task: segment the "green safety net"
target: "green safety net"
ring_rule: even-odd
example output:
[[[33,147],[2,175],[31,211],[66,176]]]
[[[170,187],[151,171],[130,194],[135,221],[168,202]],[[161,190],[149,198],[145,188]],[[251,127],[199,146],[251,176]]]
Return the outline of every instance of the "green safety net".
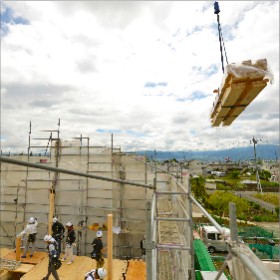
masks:
[[[268,244],[248,244],[250,248],[255,254],[257,256],[261,259],[265,259],[278,260],[280,256],[280,251],[279,246],[272,246]]]
[[[210,255],[207,250],[206,247],[202,241],[203,240],[197,239],[195,239],[194,242],[195,260],[195,268],[196,270],[207,271],[217,271],[217,270],[212,260]]]
[[[199,271],[195,271],[196,280],[203,280],[202,277],[201,272]]]
[[[249,226],[247,227],[240,227],[239,229],[238,236],[242,237],[240,238],[258,237],[273,238],[273,232],[269,232],[266,230],[260,227],[256,226]]]
[[[193,240],[195,255],[195,270],[196,280],[202,280],[201,270],[202,271],[216,271],[218,270],[216,266],[217,265],[216,261],[221,261],[221,265],[225,259],[226,258],[221,256],[215,257],[210,255],[205,245],[202,240],[198,239]],[[231,279],[230,274],[229,276],[227,272],[226,274],[225,274],[228,279]]]

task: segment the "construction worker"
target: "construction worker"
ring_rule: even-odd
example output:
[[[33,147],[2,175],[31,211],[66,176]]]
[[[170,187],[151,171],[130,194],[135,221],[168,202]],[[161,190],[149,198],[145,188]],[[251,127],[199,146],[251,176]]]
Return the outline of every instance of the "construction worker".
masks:
[[[97,268],[99,269],[94,269],[86,273],[85,278],[83,279],[87,280],[104,279],[106,277],[107,273],[105,269],[103,268]]]
[[[29,253],[30,258],[32,258],[34,253],[35,245],[37,230],[38,223],[36,218],[32,217],[30,217],[28,221],[28,223],[23,231],[16,236],[18,237],[22,237],[23,235],[27,235],[27,238],[26,243],[24,248],[24,252],[21,258],[26,258],[26,255],[29,249],[29,246],[31,242],[32,244],[31,249]]]
[[[146,235],[144,235],[144,238],[140,241],[140,245],[142,257],[144,260],[146,253],[146,249],[144,247],[144,242],[146,239]]]
[[[66,264],[72,264],[74,260],[73,250],[73,246],[77,245],[76,244],[75,242],[76,238],[75,232],[73,227],[73,223],[70,221],[66,223],[67,232],[66,241],[66,245],[64,259],[63,257],[62,261],[66,261],[68,257],[70,257],[70,261]]]
[[[93,250],[91,254],[91,258],[96,260],[97,264],[97,269],[100,268],[102,268],[104,264],[104,258],[102,257],[103,243],[102,238],[103,234],[101,230],[98,230],[96,234],[96,238],[94,239],[92,243],[93,247]]]
[[[59,280],[59,278],[58,274],[56,270],[61,267],[61,263],[57,254],[57,244],[56,240],[49,235],[47,235],[44,237],[44,241],[48,244],[47,247],[47,248],[49,252],[49,259],[48,272],[46,276],[41,279],[44,280],[48,280],[50,275],[52,274],[55,279],[55,280]]]
[[[64,236],[65,228],[62,223],[60,223],[56,217],[53,218],[52,233],[52,237],[57,241],[58,245],[58,251],[57,253],[59,257],[61,253],[61,242]]]

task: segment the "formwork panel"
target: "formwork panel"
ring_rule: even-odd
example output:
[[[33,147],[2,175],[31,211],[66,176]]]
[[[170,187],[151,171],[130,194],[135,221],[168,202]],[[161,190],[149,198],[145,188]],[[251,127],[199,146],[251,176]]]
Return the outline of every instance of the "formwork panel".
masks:
[[[32,203],[33,203],[37,204],[36,206],[38,207],[38,204],[43,204],[48,204],[49,202],[49,190],[47,189],[43,189],[41,190],[28,190],[28,195],[26,197],[26,203],[32,205]]]
[[[29,167],[28,172],[28,178],[34,180],[39,180],[40,182],[45,180],[48,181],[46,180],[51,180],[52,178],[52,173],[54,173],[49,171],[38,169],[30,169]]]
[[[120,184],[107,181],[66,174],[58,174],[48,171],[11,165],[6,165],[6,176],[1,177],[1,182],[5,181],[4,186],[11,186],[11,178],[16,178],[13,189],[9,190],[4,199],[11,203],[7,209],[7,221],[13,221],[17,213],[18,220],[17,233],[24,229],[27,219],[31,216],[37,217],[39,222],[37,245],[41,248],[46,247],[42,239],[48,230],[49,200],[50,187],[55,187],[55,214],[64,225],[70,219],[73,223],[78,235],[78,223],[87,217],[87,225],[98,222],[101,226],[106,220],[108,213],[114,213],[114,225],[122,225],[132,231],[131,239],[132,255],[139,255],[139,239],[134,240],[133,234],[145,233],[145,199],[151,199],[153,191],[140,187],[129,188],[127,185],[123,190]],[[105,177],[121,179],[120,167],[124,165],[125,175],[132,181],[153,184],[154,176],[153,170],[142,162],[137,162],[133,159],[116,154],[112,157],[110,149],[104,147],[99,149],[89,149],[90,154],[88,157],[86,149],[81,149],[77,146],[68,148],[61,148],[58,160],[56,164],[55,151],[52,147],[52,157],[30,157],[29,162],[40,163],[40,159],[44,160],[43,165],[82,172]],[[81,229],[82,235],[81,252],[84,253],[92,250],[91,243],[97,232]],[[13,196],[18,197],[18,204],[13,204]],[[119,211],[122,203],[123,216]],[[12,167],[14,172],[8,171],[8,167]],[[21,159],[27,161],[28,156]],[[15,229],[11,228],[13,234]],[[103,237],[106,238],[106,232]]]
[[[123,195],[125,199],[130,200],[128,199],[139,198],[137,199],[145,198],[146,194],[145,188],[139,187],[137,187],[125,185],[123,190],[124,194],[125,195]]]

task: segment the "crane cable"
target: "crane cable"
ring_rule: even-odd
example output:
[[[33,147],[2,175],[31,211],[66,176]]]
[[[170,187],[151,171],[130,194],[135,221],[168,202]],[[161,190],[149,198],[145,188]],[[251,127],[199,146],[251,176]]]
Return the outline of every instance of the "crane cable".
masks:
[[[217,16],[218,27],[219,37],[220,47],[221,59],[223,74],[224,72],[224,65],[223,50],[224,50],[226,62],[228,65],[228,62],[227,55],[223,38],[222,34],[221,27],[219,19],[219,15],[220,11],[218,2],[216,0],[214,3],[214,14],[218,15]]]

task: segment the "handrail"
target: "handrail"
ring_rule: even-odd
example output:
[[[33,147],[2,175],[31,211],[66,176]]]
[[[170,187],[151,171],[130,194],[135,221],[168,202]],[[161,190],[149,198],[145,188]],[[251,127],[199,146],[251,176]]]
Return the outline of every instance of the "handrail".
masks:
[[[215,220],[199,203],[191,194],[190,197],[190,198],[193,203],[198,207],[209,220],[216,228],[219,232],[219,233],[224,234],[224,230]]]
[[[18,160],[0,156],[0,162],[4,162],[8,163],[13,164],[30,167],[35,168],[42,169],[50,171],[63,173],[73,175],[91,178],[96,179],[124,184],[126,184],[153,189],[154,189],[154,186],[146,184],[139,183],[131,181],[112,178],[100,176],[82,172],[55,167],[43,165],[44,164],[38,164],[25,161]]]

